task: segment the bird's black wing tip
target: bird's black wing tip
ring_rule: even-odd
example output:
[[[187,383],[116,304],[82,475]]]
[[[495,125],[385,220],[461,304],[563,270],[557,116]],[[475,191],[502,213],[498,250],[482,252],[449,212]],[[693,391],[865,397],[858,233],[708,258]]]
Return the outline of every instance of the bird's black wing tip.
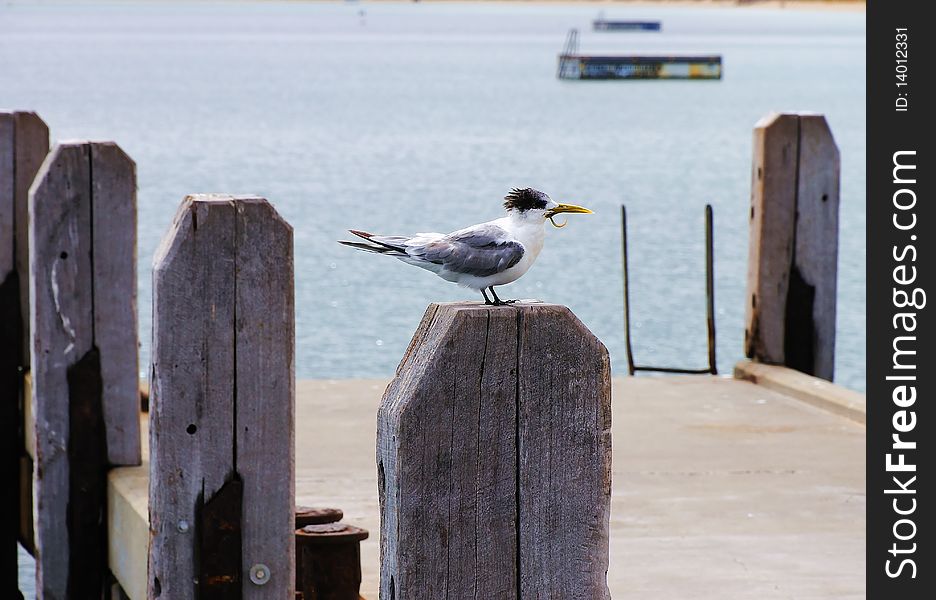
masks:
[[[346,246],[365,251],[383,254],[391,252],[391,250],[381,246],[358,242],[338,240],[338,243]]]

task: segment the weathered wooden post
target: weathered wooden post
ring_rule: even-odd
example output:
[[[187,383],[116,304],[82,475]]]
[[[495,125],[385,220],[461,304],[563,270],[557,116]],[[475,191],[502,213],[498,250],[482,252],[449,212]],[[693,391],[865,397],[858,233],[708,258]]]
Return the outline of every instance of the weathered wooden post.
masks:
[[[30,459],[24,454],[22,425],[23,377],[29,366],[28,333],[28,241],[27,220],[28,190],[49,148],[49,131],[45,123],[34,113],[0,111],[0,480],[2,487],[0,506],[8,507],[0,517],[0,598],[17,598],[19,594],[17,576],[17,538],[21,537],[32,551],[29,532],[20,524],[31,523],[30,489],[20,489],[21,469],[32,472]]]
[[[610,598],[607,584],[611,463],[610,363],[606,349],[566,307],[546,304],[521,304],[505,307],[460,303],[430,305],[382,401],[378,416],[378,471],[381,512],[381,599],[488,598],[552,598],[592,600]]]
[[[198,195],[186,198],[154,258],[153,293],[153,360],[151,369],[149,518],[150,522],[148,597],[177,600],[291,598],[294,593],[294,305],[292,228],[261,198]]]
[[[121,149],[111,142],[70,142],[56,145],[43,164],[29,193],[30,308],[32,407],[35,423],[35,526],[38,593],[44,599],[99,597],[104,587],[107,564],[104,515],[106,508],[106,472],[110,465],[131,465],[140,463],[135,257],[136,249],[135,164]]]
[[[132,161],[113,143],[71,142],[57,145],[45,160],[30,191],[29,210],[30,267],[31,403],[35,424],[35,526],[38,590],[42,598],[83,598],[101,593],[107,564],[103,515],[106,507],[105,479],[108,466],[140,463],[137,399],[135,240],[135,168]]]
[[[834,369],[839,192],[839,152],[823,115],[774,113],[760,120],[755,127],[746,312],[745,351],[748,357],[760,362],[783,365],[832,381]]]

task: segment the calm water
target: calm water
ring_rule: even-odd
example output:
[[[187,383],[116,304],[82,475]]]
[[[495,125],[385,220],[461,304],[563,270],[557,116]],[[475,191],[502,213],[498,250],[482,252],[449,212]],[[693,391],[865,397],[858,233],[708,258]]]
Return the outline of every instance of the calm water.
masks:
[[[568,305],[608,345],[618,374],[625,370],[618,206],[628,204],[631,229],[632,307],[635,351],[640,362],[690,367],[705,365],[703,206],[715,205],[719,369],[725,373],[741,357],[752,125],[770,110],[806,110],[826,113],[842,153],[842,185],[836,378],[843,385],[864,390],[865,186],[864,14],[752,9],[604,7],[608,16],[663,19],[662,34],[601,34],[588,31],[596,6],[451,4],[155,3],[5,3],[0,8],[0,106],[38,111],[51,126],[53,138],[115,139],[138,163],[141,366],[149,360],[151,256],[184,194],[213,190],[266,196],[295,227],[297,348],[297,377],[386,377],[392,373],[428,302],[478,298],[419,269],[336,245],[348,227],[387,233],[451,230],[500,215],[500,199],[509,187],[530,185],[597,211],[593,217],[572,217],[569,228],[551,231],[537,264],[522,280],[499,291],[502,297],[539,298]],[[724,55],[725,78],[717,82],[560,82],[555,78],[556,56],[572,26],[581,29],[583,51],[712,52]]]
[[[604,6],[607,16],[663,19],[663,34],[592,33],[588,28],[596,6],[443,4],[165,3],[13,3],[0,6],[0,106],[39,110],[57,139],[82,137],[116,139],[138,163],[141,366],[148,360],[152,254],[184,194],[214,190],[267,196],[295,228],[297,304],[297,377],[390,376],[428,302],[472,298],[476,295],[402,263],[353,251],[333,243],[350,227],[386,233],[445,231],[499,216],[501,198],[509,187],[533,185],[560,200],[590,206],[598,215],[573,218],[569,228],[549,231],[546,247],[534,269],[500,295],[566,303],[608,345],[619,374],[625,365],[619,243],[619,204],[627,203],[632,230],[632,301],[635,353],[642,363],[705,366],[703,205],[715,205],[719,369],[727,373],[741,355],[752,125],[770,110],[809,110],[827,114],[842,153],[842,183],[837,380],[854,388],[864,389],[865,194],[864,14],[781,10]],[[725,78],[717,82],[560,82],[555,78],[556,56],[572,26],[581,29],[583,51],[710,51],[724,55]]]

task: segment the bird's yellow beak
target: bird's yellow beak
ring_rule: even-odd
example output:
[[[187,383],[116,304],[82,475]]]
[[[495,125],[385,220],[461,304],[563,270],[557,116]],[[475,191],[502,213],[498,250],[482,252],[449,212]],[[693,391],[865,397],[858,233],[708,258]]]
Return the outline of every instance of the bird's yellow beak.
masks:
[[[547,212],[547,218],[551,217],[561,213],[570,213],[593,214],[593,211],[583,207],[570,204],[564,204],[560,203],[560,204]]]

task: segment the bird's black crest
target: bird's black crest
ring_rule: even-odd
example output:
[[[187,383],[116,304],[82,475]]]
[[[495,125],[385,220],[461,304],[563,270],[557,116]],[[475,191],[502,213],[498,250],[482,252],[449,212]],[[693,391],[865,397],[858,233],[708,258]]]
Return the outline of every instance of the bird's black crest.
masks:
[[[545,193],[531,188],[514,188],[505,197],[504,207],[508,210],[513,210],[524,211],[532,209],[545,209],[549,198]]]

